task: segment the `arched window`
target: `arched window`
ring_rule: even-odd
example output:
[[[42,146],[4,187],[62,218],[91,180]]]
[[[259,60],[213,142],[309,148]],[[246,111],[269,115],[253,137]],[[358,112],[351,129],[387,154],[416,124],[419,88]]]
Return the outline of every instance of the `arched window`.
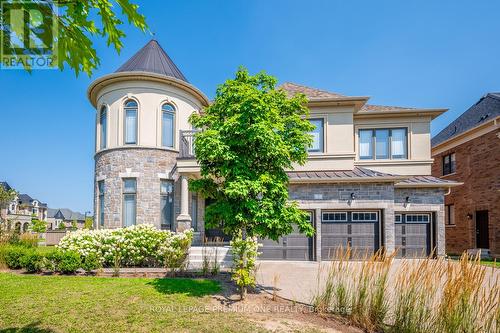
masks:
[[[107,107],[103,105],[101,108],[99,117],[100,135],[100,149],[103,149],[107,147]]]
[[[137,133],[138,123],[137,119],[138,111],[138,105],[136,101],[132,100],[127,100],[124,105],[124,112],[125,116],[124,127],[124,140],[125,144],[137,144]]]
[[[162,127],[161,131],[162,135],[162,146],[167,147],[174,148],[174,140],[175,118],[175,108],[170,104],[162,104]]]

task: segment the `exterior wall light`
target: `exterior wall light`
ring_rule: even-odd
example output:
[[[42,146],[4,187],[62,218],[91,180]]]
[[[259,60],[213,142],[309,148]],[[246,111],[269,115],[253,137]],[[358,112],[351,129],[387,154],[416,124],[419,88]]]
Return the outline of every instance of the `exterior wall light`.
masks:
[[[467,219],[471,220],[473,217],[474,216],[470,213],[467,214]]]
[[[409,205],[410,201],[410,197],[408,196],[406,196],[405,199],[404,206],[405,208]]]
[[[350,195],[350,197],[348,201],[348,205],[352,205],[350,204],[356,199],[356,195],[353,191]]]

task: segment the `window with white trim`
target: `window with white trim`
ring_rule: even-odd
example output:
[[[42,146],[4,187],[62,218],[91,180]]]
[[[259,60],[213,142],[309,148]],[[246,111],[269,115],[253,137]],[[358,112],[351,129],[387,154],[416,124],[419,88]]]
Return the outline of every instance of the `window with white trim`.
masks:
[[[138,122],[138,105],[136,101],[132,100],[127,100],[124,105],[124,144],[137,144]]]
[[[455,225],[455,216],[454,205],[452,204],[448,205],[445,205],[445,224],[449,226],[454,225]]]
[[[455,153],[453,153],[443,156],[443,175],[446,175],[451,174],[456,172],[456,157]]]
[[[104,199],[105,187],[104,180],[100,180],[102,181],[98,181],[98,197],[99,221],[98,221],[100,226],[104,226],[104,210],[105,204]]]
[[[107,107],[103,105],[101,108],[99,118],[99,125],[100,129],[99,134],[100,132],[100,139],[99,137],[100,143],[100,149],[103,149],[107,147]]]
[[[124,178],[123,181],[123,225],[126,227],[131,226],[136,224],[136,216],[137,194],[137,182],[135,178]]]
[[[174,147],[174,140],[175,118],[175,108],[170,104],[167,103],[162,105],[162,127],[161,131],[162,135],[162,146],[172,148]]]

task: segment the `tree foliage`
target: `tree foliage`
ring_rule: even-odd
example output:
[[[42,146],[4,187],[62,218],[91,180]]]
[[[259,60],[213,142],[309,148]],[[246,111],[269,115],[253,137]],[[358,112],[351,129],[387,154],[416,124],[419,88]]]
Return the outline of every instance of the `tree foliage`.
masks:
[[[38,233],[42,233],[46,232],[47,228],[47,222],[34,218],[36,219],[31,219],[32,231]]]
[[[39,0],[32,0],[23,5],[24,11],[30,12],[29,5],[34,3],[38,4],[37,8],[43,18],[40,28],[32,30],[32,40],[41,41],[46,46],[52,46],[56,50],[55,65],[63,71],[65,64],[73,69],[76,75],[82,72],[86,73],[90,76],[95,69],[101,64],[94,45],[96,38],[105,38],[107,46],[111,46],[119,53],[123,45],[123,39],[126,35],[123,30],[124,18],[130,24],[143,31],[147,29],[145,17],[138,12],[139,6],[130,2],[130,0],[55,0],[50,3]],[[36,54],[43,54],[41,47],[39,51],[30,50]],[[12,46],[23,48],[19,43]],[[32,69],[28,66],[24,66],[27,71]],[[17,27],[8,27],[12,31]]]
[[[206,212],[206,223],[211,226],[220,227],[228,234],[237,235],[243,231],[244,235],[264,237],[277,240],[280,236],[291,233],[293,224],[298,225],[301,232],[312,235],[314,231],[311,225],[307,222],[305,213],[299,209],[296,203],[288,201],[288,189],[289,181],[285,170],[292,169],[294,164],[304,164],[307,158],[307,148],[312,144],[312,136],[307,133],[314,128],[306,118],[308,114],[305,95],[299,95],[289,98],[284,90],[275,90],[277,79],[262,72],[252,77],[244,67],[237,71],[235,78],[227,81],[218,87],[214,102],[201,113],[192,115],[190,121],[196,128],[203,129],[195,135],[195,154],[201,168],[201,178],[189,181],[191,190],[201,192],[205,197],[213,199],[213,203],[208,206]]]

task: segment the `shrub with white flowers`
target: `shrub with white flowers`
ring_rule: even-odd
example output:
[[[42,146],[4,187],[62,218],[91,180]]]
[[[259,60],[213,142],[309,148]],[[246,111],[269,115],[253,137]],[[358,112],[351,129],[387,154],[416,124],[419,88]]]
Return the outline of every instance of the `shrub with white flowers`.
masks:
[[[113,266],[116,258],[120,258],[121,266],[140,266],[144,267],[161,266],[182,265],[187,256],[188,251],[191,244],[193,232],[192,228],[183,232],[175,232],[164,230],[159,230],[154,226],[150,224],[141,224],[118,229],[80,230],[70,233],[61,239],[58,247],[63,250],[76,251],[84,258],[90,255],[95,255],[103,266]],[[166,263],[167,258],[170,260]]]

